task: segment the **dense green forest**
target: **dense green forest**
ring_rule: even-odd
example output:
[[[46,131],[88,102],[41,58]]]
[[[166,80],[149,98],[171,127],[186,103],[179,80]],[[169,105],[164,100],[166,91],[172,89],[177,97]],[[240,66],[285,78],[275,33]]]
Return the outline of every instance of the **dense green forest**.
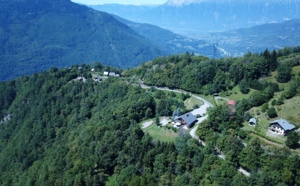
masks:
[[[240,129],[241,122],[246,118],[245,111],[255,105],[263,104],[261,99],[270,99],[275,92],[281,91],[285,100],[293,95],[299,84],[299,74],[292,74],[291,68],[299,63],[287,57],[297,53],[298,48],[290,48],[275,52],[264,51],[261,55],[249,54],[242,58],[214,59],[188,54],[159,58],[136,69],[125,71],[123,75],[134,75],[143,79],[147,83],[155,85],[175,87],[208,94],[217,91],[223,91],[244,83],[245,87],[257,90],[249,98],[254,100],[243,100],[237,103],[236,113],[232,115],[228,107],[221,105],[209,110],[207,120],[200,125],[197,134],[207,142],[205,147],[198,141],[183,133],[172,144],[155,141],[141,130],[138,123],[161,114],[172,115],[172,110],[183,103],[175,99],[174,95],[151,89],[146,90],[137,85],[127,83],[132,79],[109,77],[101,82],[94,82],[91,77],[91,68],[96,68],[99,73],[110,68],[97,63],[92,67],[88,65],[75,66],[61,69],[52,68],[48,71],[0,83],[0,185],[7,185],[240,185],[300,185],[300,157],[291,153],[289,149],[263,148],[257,138],[252,138]],[[267,76],[274,70],[278,70],[277,82],[264,82],[260,77]],[[248,177],[236,170],[240,165],[252,174]],[[278,82],[288,82],[291,86],[284,90],[280,90]],[[215,155],[217,149],[226,155],[225,160]],[[86,82],[75,81],[79,75],[87,78]],[[246,137],[250,142],[245,146],[242,142]]]
[[[48,72],[27,76],[8,82],[1,82],[1,117],[10,115],[10,120],[1,122],[0,139],[0,185],[102,185],[109,180],[110,185],[155,185],[159,183],[166,184],[174,183],[183,184],[191,183],[198,184],[207,173],[217,167],[221,170],[226,166],[229,176],[224,176],[217,181],[221,182],[225,179],[240,179],[244,177],[237,173],[234,167],[228,165],[228,162],[223,162],[214,156],[211,149],[202,147],[198,142],[184,135],[175,144],[153,143],[152,138],[144,134],[137,124],[140,120],[154,117],[157,104],[152,96],[141,88],[132,86],[119,79],[111,78],[97,84],[90,79],[85,83],[72,80],[91,69],[85,66],[82,73],[75,67],[70,70],[53,68]],[[195,174],[200,170],[199,179],[190,175]]]
[[[126,76],[134,76],[142,79],[145,84],[182,89],[193,92],[207,95],[219,92],[224,92],[238,85],[241,92],[245,94],[249,93],[250,88],[260,91],[264,90],[269,92],[265,94],[264,98],[268,99],[272,97],[272,93],[278,91],[278,83],[285,83],[290,81],[295,82],[296,91],[293,91],[294,95],[297,93],[297,88],[300,80],[296,77],[300,74],[292,74],[292,67],[300,65],[299,59],[296,57],[294,61],[292,57],[300,52],[300,47],[295,47],[293,48],[287,47],[277,51],[270,52],[267,50],[260,54],[252,54],[250,52],[243,57],[239,58],[232,58],[212,59],[202,56],[196,56],[193,54],[188,53],[180,55],[174,55],[166,57],[160,57],[150,62],[143,64],[136,68],[125,71],[123,75]],[[272,74],[275,70],[279,73],[276,76],[276,82],[269,82],[264,79]],[[257,99],[258,103],[254,103],[254,105],[260,105],[260,101]]]

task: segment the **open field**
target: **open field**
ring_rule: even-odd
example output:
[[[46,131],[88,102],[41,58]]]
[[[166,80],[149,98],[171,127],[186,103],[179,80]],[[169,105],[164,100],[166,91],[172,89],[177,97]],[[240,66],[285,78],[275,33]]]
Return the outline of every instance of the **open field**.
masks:
[[[174,142],[177,137],[179,137],[179,134],[174,132],[174,131],[165,127],[159,127],[154,124],[145,129],[143,129],[144,132],[149,134],[155,141],[168,142]]]
[[[300,127],[300,97],[298,96],[295,97],[284,101],[286,103],[280,106],[277,106],[275,107],[277,111],[278,115],[277,119],[284,118],[297,127]]]
[[[154,141],[158,141],[158,140],[162,142],[174,142],[177,137],[179,137],[179,133],[175,133],[173,130],[169,129],[165,128],[167,127],[157,126],[155,123],[153,118],[152,120],[148,120],[143,122],[140,124],[141,128],[144,132],[149,134],[154,140]],[[147,126],[146,128],[143,128],[143,124],[147,123],[151,123],[152,121],[152,124]]]
[[[227,104],[228,101],[224,99],[216,99],[216,103],[219,105]]]
[[[226,98],[230,100],[238,101],[242,99],[247,99],[251,93],[255,91],[254,89],[250,89],[250,92],[247,94],[242,94],[240,91],[238,86],[235,86],[234,88],[226,93],[225,92],[221,93],[220,92],[220,96]]]
[[[194,109],[194,106],[197,105],[200,107],[202,104],[203,106],[203,102],[200,100],[194,97],[192,97],[188,98],[188,99],[184,101],[185,107],[189,110]]]
[[[203,94],[193,94],[195,95],[206,100],[212,104],[216,106],[216,103],[215,103],[213,95],[207,95],[207,96]]]

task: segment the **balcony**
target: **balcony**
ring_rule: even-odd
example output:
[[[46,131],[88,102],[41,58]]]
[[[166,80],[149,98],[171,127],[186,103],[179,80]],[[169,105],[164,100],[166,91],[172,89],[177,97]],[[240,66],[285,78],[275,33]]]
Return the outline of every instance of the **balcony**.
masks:
[[[271,127],[268,128],[268,130],[277,134],[281,134],[282,136],[284,134],[284,130],[280,128],[271,126]]]

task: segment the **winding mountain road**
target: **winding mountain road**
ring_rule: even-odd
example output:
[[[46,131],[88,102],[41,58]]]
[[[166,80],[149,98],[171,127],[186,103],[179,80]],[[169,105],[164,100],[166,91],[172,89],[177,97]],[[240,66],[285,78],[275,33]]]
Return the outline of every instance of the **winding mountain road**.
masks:
[[[213,107],[215,106],[206,100],[198,96],[192,94],[188,92],[181,90],[177,90],[171,89],[167,87],[162,87],[152,86],[155,88],[159,90],[168,91],[179,93],[190,94],[191,96],[196,98],[202,101],[203,103],[203,105],[198,109],[201,109],[202,115],[206,113],[208,108]],[[200,118],[199,118],[195,126],[191,129],[190,134],[192,138],[199,140],[202,144],[204,147],[207,144],[196,135],[196,132],[198,128],[200,123],[208,118],[208,115],[205,116]],[[251,174],[241,167],[237,167],[237,170],[246,176],[249,177]],[[143,88],[151,88],[151,86],[146,85],[142,83],[140,83],[140,86]],[[219,153],[215,153],[218,157],[225,160],[225,156]],[[216,97],[216,101],[217,99],[221,99],[228,100],[228,99],[220,97]]]

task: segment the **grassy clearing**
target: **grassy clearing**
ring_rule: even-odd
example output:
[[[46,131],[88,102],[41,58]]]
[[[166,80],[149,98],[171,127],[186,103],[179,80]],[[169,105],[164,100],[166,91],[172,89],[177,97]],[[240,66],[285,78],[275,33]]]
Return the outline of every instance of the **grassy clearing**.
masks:
[[[283,105],[279,106],[276,106],[277,114],[278,112],[278,118],[276,119],[283,118],[284,118],[291,123],[292,123],[298,127],[300,127],[300,97],[298,96],[295,97],[288,100],[285,100]]]
[[[172,130],[165,127],[160,127],[153,123],[152,125],[144,129],[142,127],[142,129],[144,132],[149,134],[154,140],[154,141],[169,142],[174,142],[177,137],[179,137],[179,133],[176,133]],[[139,125],[142,126],[142,123]],[[150,121],[152,120],[147,120]]]
[[[227,100],[222,99],[218,99],[218,101],[216,98],[216,101],[218,105],[220,105],[227,104]]]
[[[243,130],[252,132],[271,141],[282,144],[285,144],[286,138],[286,137],[281,136],[273,134],[269,132],[268,131],[269,124],[271,121],[283,118],[297,127],[300,127],[300,110],[299,112],[300,104],[300,97],[298,96],[288,100],[285,100],[283,105],[275,106],[273,107],[277,110],[278,117],[274,118],[269,118],[267,114],[268,113],[262,113],[260,107],[255,107],[251,109],[249,111],[251,115],[258,119],[258,125],[255,127],[249,126],[247,121],[244,123],[244,127],[242,128]],[[273,99],[269,102],[269,107],[271,107],[271,102]],[[278,93],[275,97],[275,98],[280,97]]]
[[[299,127],[300,127],[300,110],[299,112],[300,104],[300,96],[297,96],[287,100],[284,100],[284,104],[282,105],[275,105],[274,108],[276,109],[278,116],[278,117],[272,119],[268,117],[266,113],[262,113],[260,107],[255,107],[249,110],[250,114],[254,116],[256,118],[258,118],[262,126],[268,125],[268,124],[270,121],[279,119],[283,118],[290,122],[291,123]],[[271,103],[273,99],[272,98],[269,102],[269,108],[272,107]],[[275,96],[275,99],[279,97],[279,94]]]
[[[297,76],[300,72],[300,66],[295,66],[294,68],[293,66],[293,70],[292,73]]]
[[[216,105],[213,95],[207,95],[207,96],[203,94],[193,94],[195,95],[206,100],[207,101],[216,106]]]
[[[247,99],[251,93],[255,91],[254,89],[250,89],[250,92],[247,94],[242,94],[240,91],[238,86],[235,86],[232,90],[225,92],[221,92],[220,95],[222,97],[224,97],[230,100],[238,101],[242,99]]]
[[[185,107],[189,110],[192,109],[194,109],[195,104],[196,105],[200,106],[203,105],[203,102],[200,100],[194,97],[189,97],[191,98],[186,99],[184,102]]]

